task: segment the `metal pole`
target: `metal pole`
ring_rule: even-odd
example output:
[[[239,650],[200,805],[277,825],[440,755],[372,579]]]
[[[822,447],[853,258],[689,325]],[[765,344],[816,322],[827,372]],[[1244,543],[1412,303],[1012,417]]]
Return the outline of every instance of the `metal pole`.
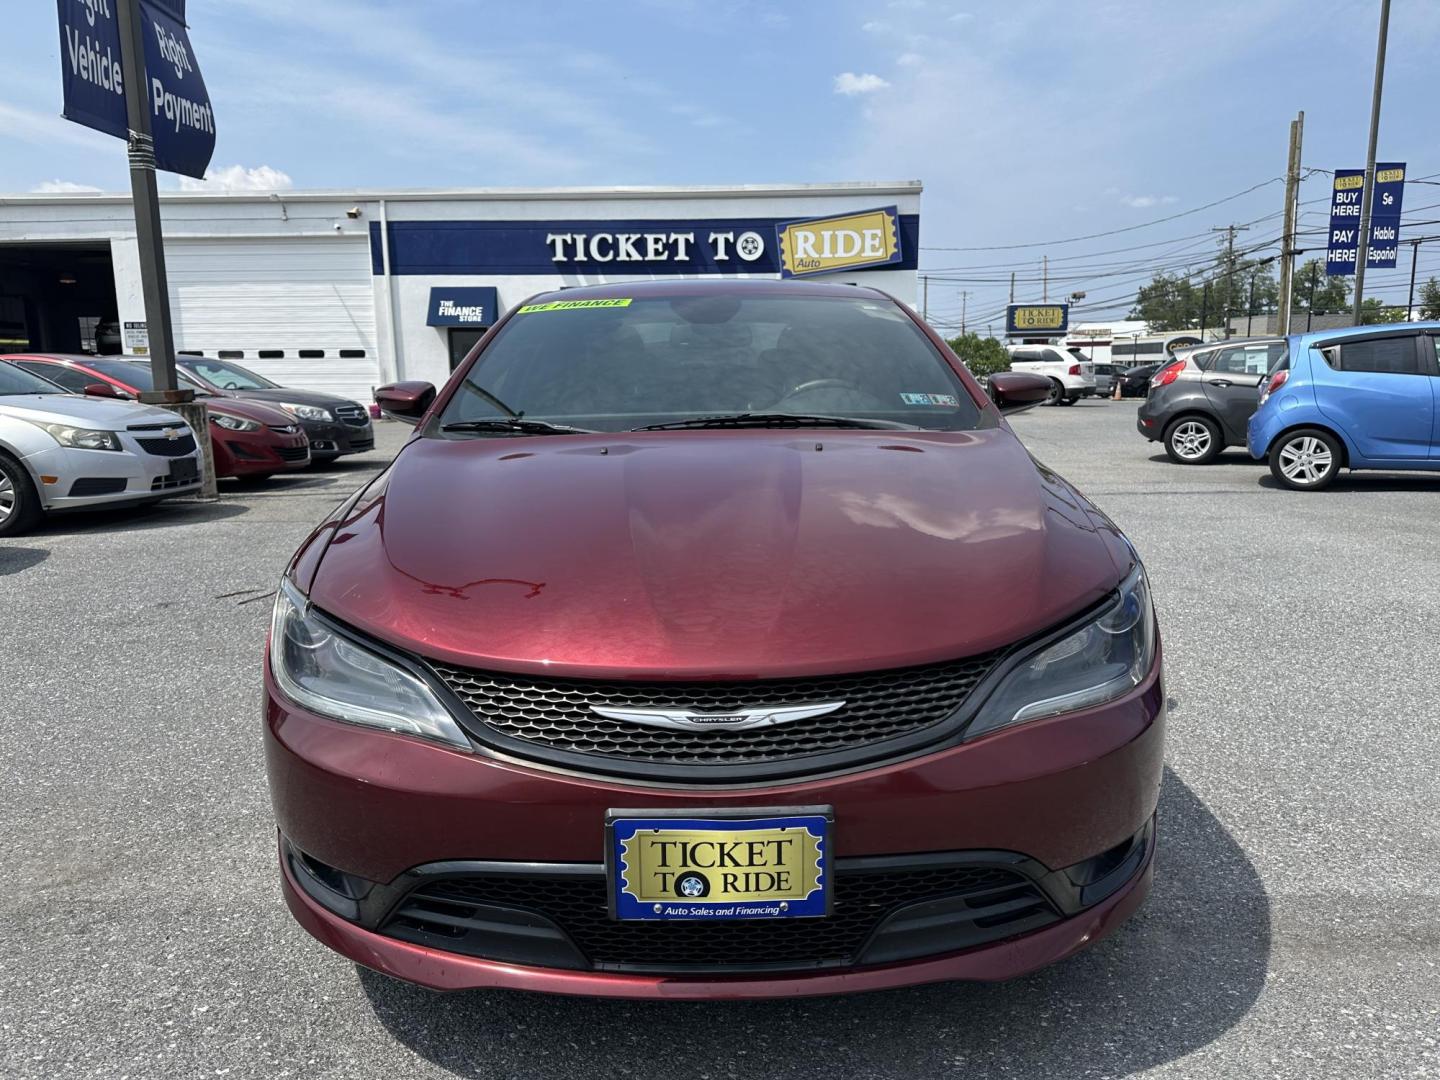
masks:
[[[1302,150],[1304,115],[1303,109],[1290,125],[1290,135],[1281,259],[1279,278],[1279,305],[1277,315],[1277,332],[1281,337],[1289,334],[1292,309],[1293,268],[1295,252],[1295,237]]]
[[[1312,326],[1314,309],[1314,300],[1319,274],[1319,267],[1317,266],[1311,276],[1310,281],[1309,298],[1307,310],[1307,322],[1306,333],[1310,332]]]
[[[1010,279],[1009,299],[1009,303],[1013,304],[1015,301],[1015,285],[1016,275],[1014,271],[1012,271]]]
[[[1357,251],[1353,319],[1354,325],[1360,325],[1362,320],[1363,293],[1366,264],[1368,260],[1376,157],[1390,6],[1390,0],[1381,0],[1381,11],[1375,68],[1369,138]]]
[[[200,451],[201,499],[216,499],[218,494],[206,404],[195,402],[193,389],[179,389],[175,365],[176,359],[166,274],[144,51],[144,33],[137,0],[117,0],[117,16],[128,133],[128,154],[153,390],[139,393],[139,401],[169,408],[184,418],[194,433]]]
[[[968,295],[968,291],[962,289],[961,294],[962,303],[961,320],[961,331],[962,337],[966,332],[966,318]]]
[[[921,275],[922,289],[922,318],[928,321],[928,276]]]
[[[1204,338],[1210,289],[1210,284],[1208,281],[1203,284],[1202,293],[1202,304],[1200,318],[1199,336],[1202,344],[1206,338]]]
[[[1253,332],[1254,296],[1256,273],[1252,270],[1250,277],[1250,283],[1247,304],[1247,337],[1251,337]]]
[[[117,8],[128,128],[128,152],[145,313],[155,394],[142,394],[142,400],[167,403],[190,399],[193,395],[174,397],[177,386],[172,325],[170,315],[156,177],[153,136],[151,132],[143,46],[143,30],[137,0],[118,0]]]
[[[1419,245],[1421,241],[1417,239],[1410,241],[1412,246],[1412,265],[1409,283],[1409,291],[1408,295],[1406,321],[1410,321],[1413,316],[1413,308]]]
[[[1042,257],[1042,302],[1048,302],[1048,254]]]

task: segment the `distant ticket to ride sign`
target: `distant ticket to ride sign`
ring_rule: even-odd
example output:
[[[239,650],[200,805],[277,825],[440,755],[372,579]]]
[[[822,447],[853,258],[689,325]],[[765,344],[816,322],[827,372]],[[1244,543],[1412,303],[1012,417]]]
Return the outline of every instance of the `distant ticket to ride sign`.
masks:
[[[805,808],[769,817],[765,810],[750,816],[679,817],[641,811],[613,811],[608,819],[607,860],[613,915],[620,920],[719,920],[824,916],[829,909],[828,809]]]
[[[1054,304],[1012,304],[1007,307],[1007,335],[1019,335],[1039,333],[1060,334],[1068,330],[1068,304],[1056,303]]]

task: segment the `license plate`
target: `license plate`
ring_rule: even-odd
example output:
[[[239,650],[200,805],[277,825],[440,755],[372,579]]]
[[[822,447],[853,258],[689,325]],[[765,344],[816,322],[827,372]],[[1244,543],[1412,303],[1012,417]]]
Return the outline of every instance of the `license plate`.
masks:
[[[677,811],[614,810],[607,814],[607,869],[612,917],[622,920],[724,920],[827,916],[830,906],[829,836],[832,814],[826,806],[734,811]]]
[[[172,481],[187,481],[197,479],[199,475],[197,461],[193,458],[179,458],[171,462],[167,478]]]

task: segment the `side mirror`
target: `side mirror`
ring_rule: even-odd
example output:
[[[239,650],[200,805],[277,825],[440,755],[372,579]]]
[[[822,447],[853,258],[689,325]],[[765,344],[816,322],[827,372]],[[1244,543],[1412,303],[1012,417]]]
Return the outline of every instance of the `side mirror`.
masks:
[[[1051,392],[1051,382],[1047,377],[1017,372],[1001,372],[990,376],[988,386],[990,397],[1001,412],[1007,414],[1025,410],[1042,403]]]
[[[416,425],[435,399],[436,389],[431,383],[418,381],[405,381],[377,388],[374,392],[375,400],[383,415],[411,425]]]
[[[83,388],[83,395],[88,397],[120,399],[122,395],[110,384],[101,382],[86,384]]]

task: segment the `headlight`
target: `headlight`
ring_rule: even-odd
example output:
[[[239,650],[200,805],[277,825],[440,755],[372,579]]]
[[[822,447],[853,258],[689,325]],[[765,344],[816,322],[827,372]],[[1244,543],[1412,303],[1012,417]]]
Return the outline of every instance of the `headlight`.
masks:
[[[260,429],[262,425],[254,421],[234,416],[219,414],[211,414],[212,422],[226,429],[236,431],[254,431]]]
[[[278,406],[300,419],[323,422],[329,422],[333,420],[332,414],[327,410],[321,407],[294,403],[282,403]]]
[[[121,451],[122,447],[115,432],[106,430],[86,429],[55,423],[40,423],[31,421],[38,427],[42,428],[64,447],[94,450]]]
[[[423,680],[374,652],[338,634],[314,615],[306,599],[287,578],[281,582],[273,612],[269,655],[271,673],[282,692],[298,704],[314,712],[333,719],[426,738],[469,750],[469,740]]]
[[[965,732],[967,739],[1018,723],[1098,705],[1125,695],[1141,682],[1153,664],[1156,648],[1156,623],[1144,569],[1138,566],[1119,588],[1119,596],[1088,624],[1026,657],[1004,677]]]

